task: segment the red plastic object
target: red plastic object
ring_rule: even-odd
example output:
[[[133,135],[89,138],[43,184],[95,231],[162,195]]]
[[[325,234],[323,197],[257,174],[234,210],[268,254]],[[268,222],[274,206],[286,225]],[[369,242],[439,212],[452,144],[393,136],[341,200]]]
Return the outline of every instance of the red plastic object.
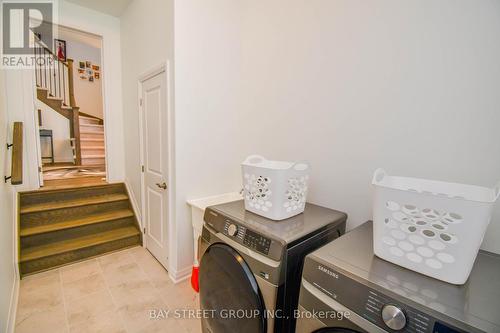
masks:
[[[194,291],[199,292],[199,268],[197,265],[193,265],[191,279],[191,285]]]

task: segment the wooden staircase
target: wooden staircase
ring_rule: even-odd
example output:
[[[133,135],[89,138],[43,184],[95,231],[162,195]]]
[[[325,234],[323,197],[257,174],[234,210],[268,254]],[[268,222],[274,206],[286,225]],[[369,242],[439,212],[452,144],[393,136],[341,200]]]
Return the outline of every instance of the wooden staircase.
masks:
[[[76,104],[74,92],[73,63],[72,58],[65,61],[59,59],[45,46],[41,40],[35,38],[35,56],[37,60],[43,60],[34,63],[45,63],[44,59],[52,59],[46,63],[53,65],[43,66],[35,65],[35,74],[38,99],[69,120],[71,142],[73,151],[75,165],[92,166],[105,166],[104,131],[103,120],[94,116],[80,112],[80,108]]]
[[[21,276],[50,269],[125,248],[142,244],[142,236],[123,183],[65,189],[32,191],[20,193],[19,243],[20,247],[19,262]]]
[[[105,165],[105,157],[104,134],[104,127],[101,119],[79,115],[80,133],[81,164],[82,165]]]

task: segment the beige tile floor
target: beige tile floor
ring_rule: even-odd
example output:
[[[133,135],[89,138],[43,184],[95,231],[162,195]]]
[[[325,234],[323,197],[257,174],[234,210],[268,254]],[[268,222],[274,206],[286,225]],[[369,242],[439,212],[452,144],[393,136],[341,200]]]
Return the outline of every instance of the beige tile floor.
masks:
[[[166,332],[201,332],[199,319],[189,319],[190,310],[198,309],[198,295],[192,290],[188,281],[175,284],[170,280],[167,273],[148,251],[141,247],[136,247],[79,263],[27,277],[21,281],[16,321],[16,333],[99,332],[105,333]],[[150,310],[170,310],[171,315],[166,319],[150,319]],[[181,318],[181,314],[186,314],[185,318]]]

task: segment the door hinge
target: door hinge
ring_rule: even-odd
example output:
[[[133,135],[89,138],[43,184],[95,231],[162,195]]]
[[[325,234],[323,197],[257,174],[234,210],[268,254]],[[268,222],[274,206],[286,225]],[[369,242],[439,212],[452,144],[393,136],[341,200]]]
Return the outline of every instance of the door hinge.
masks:
[[[39,166],[38,168],[38,172],[41,173],[42,171],[42,167]]]
[[[143,234],[146,234],[146,228],[144,226],[143,230]]]
[[[144,173],[145,170],[144,165],[141,165],[141,171]]]
[[[139,100],[140,106],[144,105],[143,104],[143,101],[141,97]]]

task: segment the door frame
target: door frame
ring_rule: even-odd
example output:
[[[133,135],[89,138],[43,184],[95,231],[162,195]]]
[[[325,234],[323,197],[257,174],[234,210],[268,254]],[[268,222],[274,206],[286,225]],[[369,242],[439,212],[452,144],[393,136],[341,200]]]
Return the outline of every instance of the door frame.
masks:
[[[107,45],[107,40],[104,32],[100,31],[94,31],[94,29],[89,27],[81,27],[69,22],[63,23],[57,22],[56,26],[67,30],[71,30],[76,33],[80,33],[93,36],[99,38],[101,43],[100,51],[102,75],[100,80],[102,96],[102,103],[103,113],[102,117],[103,123],[104,137],[105,173],[106,183],[121,181],[116,179],[110,179],[109,170],[111,169],[109,163],[109,142],[108,137],[109,133],[107,120],[109,111],[108,107],[106,91],[106,83],[107,77],[105,67],[106,69],[106,59],[104,51],[105,45]],[[36,151],[37,158],[39,161],[39,165],[37,165],[37,172],[40,174],[36,186],[32,186],[32,189],[39,189],[43,187],[43,171],[38,171],[38,167],[41,168],[43,163],[41,156],[41,144],[39,135],[37,97],[37,89],[36,84],[35,71],[32,71],[33,103],[33,117],[35,122]]]
[[[145,160],[143,122],[143,105],[141,105],[142,91],[143,83],[147,80],[158,75],[164,75],[166,84],[167,100],[166,110],[167,114],[167,144],[165,145],[168,149],[167,154],[167,169],[166,178],[167,186],[167,224],[167,247],[168,251],[167,256],[167,263],[169,267],[165,267],[171,276],[171,259],[173,246],[173,230],[171,221],[175,221],[175,203],[174,192],[175,194],[174,173],[175,160],[174,153],[174,119],[172,109],[173,103],[171,99],[172,95],[171,86],[170,64],[168,60],[161,63],[140,75],[137,82],[138,95],[137,96],[137,103],[139,122],[140,164],[142,169]],[[141,210],[141,214],[139,218],[143,236],[143,247],[147,248],[147,244],[145,234],[146,223],[145,219],[146,203],[145,197],[146,193],[145,184],[145,173],[140,169],[141,178],[141,198],[140,202]]]

